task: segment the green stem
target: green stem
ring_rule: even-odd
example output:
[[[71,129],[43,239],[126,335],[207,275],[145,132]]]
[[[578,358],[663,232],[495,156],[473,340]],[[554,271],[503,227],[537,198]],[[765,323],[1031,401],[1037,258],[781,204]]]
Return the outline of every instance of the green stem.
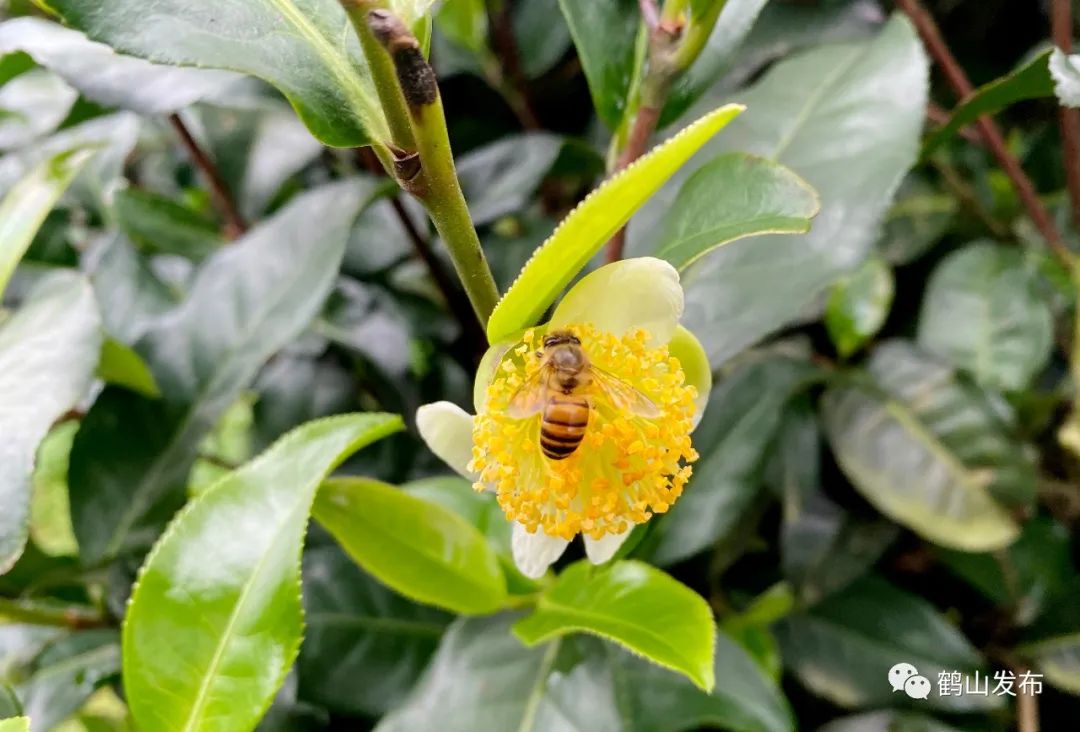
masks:
[[[389,54],[374,35],[368,23],[368,13],[372,10],[385,8],[385,3],[378,0],[339,0],[347,15],[360,42],[363,53],[368,64],[381,105],[389,125],[393,144],[400,149],[410,151],[416,150],[407,106],[397,79],[394,63]]]
[[[80,606],[56,606],[4,598],[0,598],[0,617],[19,622],[40,625],[65,627],[75,629],[105,627],[109,625],[107,618],[93,608]]]
[[[449,252],[456,271],[481,324],[486,323],[500,297],[471,218],[457,177],[441,99],[433,71],[424,58],[417,41],[399,19],[385,10],[368,11],[364,17],[368,30],[382,47],[375,56],[385,55],[392,63],[397,89],[408,115],[417,155],[416,159],[399,157],[394,150],[394,174],[403,188],[417,197],[426,208]],[[401,168],[403,161],[415,163],[404,176]],[[379,157],[385,163],[385,150]]]

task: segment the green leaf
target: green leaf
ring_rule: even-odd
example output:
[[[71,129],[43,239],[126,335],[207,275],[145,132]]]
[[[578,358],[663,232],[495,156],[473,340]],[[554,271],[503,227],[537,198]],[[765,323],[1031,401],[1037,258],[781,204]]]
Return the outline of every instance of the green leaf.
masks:
[[[334,0],[309,0],[300,5],[294,0],[245,0],[226,7],[211,0],[166,0],[155,5],[153,15],[148,17],[140,0],[51,0],[50,6],[60,13],[67,23],[119,51],[162,64],[228,69],[256,76],[280,89],[314,135],[328,146],[351,147],[389,138],[385,117],[381,112],[372,82],[356,38],[339,3]]]
[[[61,195],[89,159],[91,152],[84,150],[69,150],[56,155],[38,165],[9,190],[0,203],[0,294],[1,296],[18,263],[25,253],[41,225]]]
[[[130,347],[112,338],[105,338],[103,342],[96,376],[107,383],[121,386],[148,397],[157,398],[161,395],[153,376],[144,360]]]
[[[66,119],[79,94],[54,74],[42,69],[33,69],[18,76],[0,87],[0,151],[15,149],[30,143],[34,140],[55,130]],[[4,26],[0,24],[0,32]]]
[[[163,519],[182,501],[188,473],[201,440],[254,377],[265,361],[309,325],[336,279],[352,220],[361,204],[355,183],[343,182],[315,189],[294,199],[277,214],[207,260],[198,272],[186,301],[146,333],[134,349],[145,359],[164,398],[154,401],[115,387],[106,388],[86,415],[72,451],[70,481],[81,489],[72,495],[73,519],[84,561],[91,562],[152,541]]]
[[[846,359],[858,350],[875,335],[884,323],[892,303],[894,292],[894,282],[891,269],[885,261],[877,257],[871,257],[852,273],[843,277],[833,285],[826,305],[825,324],[831,339],[841,357]]]
[[[975,121],[982,115],[993,115],[1019,101],[1053,96],[1054,89],[1048,65],[1051,49],[1046,49],[1009,73],[975,89],[954,109],[947,123],[926,137],[920,157],[925,160],[942,144],[952,137],[963,127]]]
[[[1080,107],[1080,55],[1067,55],[1059,49],[1054,48],[1049,63],[1049,69],[1054,82],[1054,91],[1062,105],[1068,107]]]
[[[853,484],[878,510],[937,545],[968,551],[987,551],[1004,547],[1018,536],[1018,527],[994,496],[1029,494],[1037,479],[1021,444],[978,396],[956,381],[950,369],[927,358],[905,342],[893,341],[877,347],[868,366],[872,384],[831,387],[823,398],[824,427],[839,464]]]
[[[465,614],[488,613],[501,608],[506,600],[506,584],[494,551],[479,531],[451,511],[411,496],[394,487],[373,480],[350,478],[329,480],[320,491],[314,509],[315,517],[337,540],[354,561],[381,582],[409,598]]]
[[[663,222],[661,235],[656,246],[656,256],[665,259],[681,270],[721,245],[746,237],[764,234],[804,233],[810,230],[810,220],[820,208],[815,191],[795,174],[783,166],[759,157],[738,153],[721,155],[697,170],[682,186]]]
[[[497,305],[487,325],[488,341],[496,343],[534,323],[607,240],[626,223],[636,210],[704,144],[745,108],[733,103],[712,111],[648,153],[626,169],[604,182],[568,215],[526,264],[516,280]]]
[[[571,36],[570,31],[559,10],[560,0],[532,0],[526,3],[514,3],[511,7],[513,28],[521,58],[522,71],[530,79],[540,77],[554,67],[565,55],[571,44]]]
[[[467,200],[471,217],[477,226],[491,222],[507,214],[515,212],[526,206],[559,155],[563,142],[558,136],[542,132],[536,132],[506,138],[464,155],[456,163],[460,183]]]
[[[1049,638],[1023,646],[1020,651],[1033,658],[1038,669],[1051,684],[1067,692],[1080,695],[1080,632]]]
[[[304,638],[297,664],[300,698],[339,713],[379,716],[400,705],[433,655],[450,617],[444,613],[403,599],[361,571],[335,546],[307,548],[303,560],[305,627]]]
[[[807,363],[783,357],[754,360],[735,370],[713,388],[702,420],[694,434],[693,444],[702,457],[695,466],[694,475],[683,494],[667,514],[654,520],[653,534],[647,541],[656,542],[650,560],[666,567],[701,552],[736,529],[762,488],[762,469],[767,453],[780,425],[783,407],[796,386],[814,371]]]
[[[488,22],[484,0],[457,0],[442,3],[434,20],[437,29],[454,43],[476,54],[488,52]]]
[[[309,423],[293,431],[255,460],[233,472],[193,502],[173,522],[146,559],[131,597],[123,628],[124,687],[135,721],[143,728],[163,731],[204,729],[251,729],[266,710],[298,652],[303,626],[299,558],[315,493],[325,476],[354,451],[403,428],[399,416],[371,413],[335,417]]]
[[[641,562],[622,560],[600,570],[585,562],[578,562],[561,573],[554,584],[542,593],[534,613],[514,625],[514,633],[530,646],[575,632],[587,632],[614,641],[660,665],[682,673],[704,690],[712,691],[715,681],[713,663],[715,628],[710,607],[700,596],[665,573]]]
[[[980,241],[951,253],[936,268],[929,279],[920,314],[917,339],[920,346],[971,373],[978,383],[995,390],[1021,390],[1046,366],[1053,347],[1053,317],[1048,304],[1038,291],[1038,273],[1026,264],[1024,253],[1015,247]]]
[[[818,729],[818,732],[869,732],[879,730],[887,730],[891,732],[961,732],[961,728],[942,723],[935,719],[917,713],[900,711],[889,709],[847,716],[836,719]]]
[[[702,164],[723,152],[744,151],[787,166],[812,185],[820,197],[822,209],[808,235],[767,236],[730,244],[702,259],[682,274],[687,309],[682,324],[700,337],[714,367],[802,315],[838,277],[861,264],[876,239],[881,220],[900,181],[915,160],[926,109],[928,61],[910,22],[898,15],[871,41],[820,46],[776,64],[754,85],[736,96],[748,109],[717,140],[703,148],[696,158]],[[679,173],[635,216],[629,228],[628,250],[632,256],[651,252],[663,218],[682,183],[696,168],[692,164]],[[712,107],[718,99],[706,97],[695,109]]]
[[[905,179],[898,192],[894,203],[884,219],[882,232],[875,248],[878,254],[894,266],[907,264],[917,259],[929,250],[946,234],[960,207],[955,197],[938,191],[920,175],[911,172]]]
[[[598,117],[612,129],[619,127],[626,113],[628,95],[632,82],[640,16],[640,11],[634,0],[592,0],[585,2],[574,0],[558,0],[580,58]]]
[[[38,285],[21,308],[0,326],[0,430],[4,438],[4,458],[0,462],[0,504],[5,508],[0,514],[0,575],[9,570],[22,552],[27,536],[30,508],[31,479],[37,448],[55,421],[76,405],[90,386],[100,347],[100,320],[90,286],[82,276],[69,272],[57,272]]]
[[[150,63],[138,58],[118,54],[106,45],[89,40],[82,33],[39,18],[25,17],[10,20],[0,25],[0,55],[22,51],[63,79],[88,99],[104,106],[131,110],[148,116],[172,113],[221,90],[241,77],[233,73],[203,69],[174,67]]]
[[[30,719],[27,717],[17,717],[8,719],[0,720],[0,732],[29,732]]]
[[[66,636],[47,646],[34,660],[29,670],[30,675],[16,687],[25,714],[33,720],[35,729],[50,730],[79,709],[95,690],[114,679],[119,674],[121,652],[117,633],[109,628],[79,632]]]
[[[117,223],[132,241],[153,253],[175,254],[196,261],[201,260],[222,246],[225,240],[216,224],[181,204],[158,194],[134,188],[128,188],[117,192],[114,199],[114,206]]]
[[[70,450],[78,426],[77,422],[67,421],[53,427],[38,448],[34,473],[29,532],[34,545],[48,556],[77,556],[78,548],[71,523],[67,479]]]
[[[925,600],[902,591],[877,577],[866,577],[824,600],[805,613],[789,616],[778,624],[777,631],[786,665],[812,693],[845,708],[900,704],[958,711],[988,710],[1002,706],[1002,698],[994,696],[963,695],[940,696],[936,688],[926,700],[898,699],[889,682],[888,671],[897,662],[913,663],[921,675],[936,682],[941,671],[979,672],[985,678],[982,659],[966,638]]]
[[[21,704],[15,694],[11,687],[4,683],[0,683],[0,720],[8,720],[8,718],[18,716],[22,714],[22,709]],[[0,726],[0,732],[4,729]]]

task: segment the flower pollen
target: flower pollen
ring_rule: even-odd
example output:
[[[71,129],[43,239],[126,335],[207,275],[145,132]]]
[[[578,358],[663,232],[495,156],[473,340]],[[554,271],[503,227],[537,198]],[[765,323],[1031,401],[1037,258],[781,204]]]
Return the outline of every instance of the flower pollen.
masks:
[[[658,407],[660,414],[647,418],[613,402],[606,392],[593,383],[578,388],[590,401],[589,419],[581,442],[567,458],[557,460],[546,457],[540,446],[542,413],[518,420],[507,413],[511,398],[542,366],[543,331],[527,330],[520,344],[508,350],[486,390],[485,407],[474,421],[471,469],[480,475],[476,490],[494,489],[505,515],[534,533],[540,527],[548,535],[569,540],[580,532],[598,540],[606,534],[619,534],[657,514],[666,512],[681,494],[691,474],[691,464],[698,457],[690,438],[695,408],[696,388],[686,384],[680,361],[669,354],[667,347],[648,348],[648,332],[638,328],[619,337],[583,323],[565,328],[577,336],[591,364],[644,394]]]

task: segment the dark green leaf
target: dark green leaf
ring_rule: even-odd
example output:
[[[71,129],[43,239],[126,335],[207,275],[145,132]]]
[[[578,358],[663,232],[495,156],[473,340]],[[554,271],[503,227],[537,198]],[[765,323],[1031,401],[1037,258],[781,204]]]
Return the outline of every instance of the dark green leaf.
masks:
[[[833,721],[819,728],[817,732],[959,732],[959,728],[947,725],[929,717],[916,713],[891,710],[883,710],[844,717]]]
[[[935,687],[940,671],[980,672],[986,678],[981,658],[965,637],[922,599],[904,592],[876,577],[866,577],[824,600],[805,613],[789,616],[777,626],[785,663],[810,690],[841,706],[850,708],[905,703],[955,711],[985,710],[1002,706],[1002,698],[994,696],[963,695],[941,696]],[[889,682],[888,669],[900,662],[912,663],[920,674],[931,680],[935,689],[927,700],[898,699]]]
[[[78,403],[90,385],[100,349],[100,320],[89,283],[81,276],[70,272],[58,272],[37,286],[26,303],[0,327],[0,405],[0,432],[4,437],[4,458],[0,463],[0,504],[5,508],[0,514],[0,575],[10,569],[22,552],[27,536],[30,508],[31,479],[37,448],[55,421]]]
[[[981,396],[957,381],[950,369],[924,356],[905,342],[891,341],[876,349],[868,366],[873,385],[831,387],[823,398],[824,427],[841,467],[858,490],[884,514],[939,545],[969,551],[985,551],[1005,547],[1018,536],[1018,527],[1005,509],[995,501],[995,496],[1021,503],[1029,499],[1036,479],[1027,453]]]
[[[501,608],[506,600],[506,583],[493,550],[479,531],[449,510],[413,497],[390,485],[367,479],[341,478],[328,481],[319,492],[314,511],[316,519],[331,532],[352,559],[380,581],[407,597],[465,614],[487,613]]]
[[[558,136],[538,132],[504,139],[463,156],[456,164],[462,188],[468,202],[471,216],[476,226],[488,223],[524,207],[554,163],[562,147],[562,140]]]
[[[210,720],[221,729],[251,729],[265,711],[299,650],[303,624],[299,559],[312,502],[321,480],[351,453],[403,427],[397,416],[373,413],[329,418],[304,425],[282,439],[256,460],[231,473],[178,516],[146,560],[134,589],[124,625],[124,686],[134,719],[142,728],[163,731],[205,729]]]
[[[150,63],[138,58],[118,54],[106,45],[91,41],[79,32],[39,18],[26,17],[14,19],[0,25],[0,54],[22,51],[78,89],[85,97],[104,106],[131,110],[145,115],[166,114],[179,110],[207,96],[220,91],[240,77],[228,72],[189,68],[178,68]]]
[[[6,720],[11,717],[16,717],[22,714],[22,709],[21,704],[11,687],[0,682],[0,720]]]
[[[161,518],[154,518],[155,506],[178,502],[200,441],[270,355],[292,340],[309,323],[329,291],[338,270],[350,226],[360,204],[355,184],[345,182],[317,189],[295,199],[279,213],[204,263],[185,302],[138,342],[136,349],[147,362],[164,397],[159,403],[107,389],[87,414],[72,451],[71,480],[82,487],[72,499],[73,518],[84,561],[113,555],[128,546],[148,543],[144,530],[152,537]]]
[[[871,257],[852,273],[843,277],[832,286],[825,311],[825,323],[832,341],[841,357],[848,358],[875,335],[884,323],[892,303],[894,292],[894,283],[891,269],[885,261],[876,257]]]
[[[923,145],[921,156],[925,160],[942,144],[952,137],[962,128],[984,115],[993,115],[1018,101],[1053,96],[1054,89],[1048,65],[1051,49],[1037,54],[1009,73],[974,90],[954,109],[947,123],[928,136]]]
[[[300,6],[293,0],[247,1],[225,6],[210,0],[168,0],[158,3],[149,18],[139,0],[52,0],[51,4],[69,24],[120,51],[158,63],[226,69],[255,75],[282,90],[314,135],[327,144],[344,147],[358,146],[374,140],[388,140],[389,136],[359,44],[340,5],[332,0],[311,0]]]
[[[624,560],[598,570],[585,561],[573,565],[561,573],[554,584],[542,593],[534,613],[514,625],[514,632],[530,646],[574,632],[586,632],[614,641],[660,665],[682,673],[707,692],[714,688],[714,652],[715,631],[710,608],[703,598],[665,573],[644,563]]]
[[[895,200],[885,217],[881,234],[876,246],[877,253],[892,265],[903,265],[915,260],[936,244],[948,230],[956,215],[959,205],[953,196],[939,192],[921,177],[911,173],[902,183]]]
[[[327,546],[308,549],[304,554],[303,567],[305,634],[297,665],[301,698],[340,713],[380,715],[398,706],[412,687],[435,650],[449,618],[446,614],[405,600],[363,573],[338,548]]]
[[[1024,253],[1014,246],[983,242],[972,244],[951,254],[935,269],[928,282],[919,320],[918,343],[928,351],[944,358],[972,374],[977,382],[991,389],[1019,390],[1027,386],[1046,364],[1053,346],[1053,320],[1049,305],[1038,291],[1037,273],[1027,266]]]
[[[117,633],[113,630],[91,630],[73,634],[48,645],[34,661],[29,677],[15,688],[22,702],[24,714],[31,718],[35,730],[50,730],[78,710],[95,690],[119,674],[121,652]]]
[[[522,69],[527,77],[534,78],[543,74],[553,67],[565,54],[571,43],[570,32],[560,13],[558,0],[531,0],[527,2],[513,4],[513,27],[521,58]],[[455,3],[444,3],[449,6]]]
[[[128,188],[117,192],[113,202],[118,225],[132,240],[151,252],[173,254],[197,261],[203,259],[224,244],[224,239],[216,225],[196,212],[166,197],[134,188]]]
[[[661,565],[670,565],[696,554],[724,537],[735,528],[758,494],[762,484],[762,463],[779,426],[784,405],[796,385],[812,373],[812,368],[806,363],[783,357],[775,357],[753,361],[738,369],[714,387],[701,423],[694,435],[694,445],[702,457],[694,467],[694,476],[683,494],[668,514],[660,518],[654,531],[656,544],[651,560]]]
[[[612,129],[618,128],[623,122],[634,69],[635,46],[637,42],[640,12],[635,0],[592,0],[585,2],[574,0],[558,0],[568,25],[586,76],[598,116]]]
[[[836,277],[860,264],[874,242],[880,222],[901,179],[915,159],[924,116],[927,87],[927,59],[912,27],[904,17],[895,17],[873,41],[823,46],[773,66],[760,82],[736,96],[749,110],[696,156],[702,164],[723,151],[745,151],[785,165],[815,187],[823,207],[809,234],[798,236],[767,236],[726,246],[699,261],[683,275],[687,309],[682,323],[701,338],[714,366],[797,317]],[[695,169],[692,165],[683,169],[632,220],[628,248],[636,254],[651,252],[660,221],[682,183]],[[700,108],[713,108],[717,100],[705,97]]]
[[[813,189],[787,168],[762,158],[739,153],[733,153],[720,156],[697,170],[683,185],[664,219],[661,235],[656,245],[656,254],[682,270],[721,245],[746,237],[764,234],[805,233],[810,229],[810,219],[818,212],[819,202]]]

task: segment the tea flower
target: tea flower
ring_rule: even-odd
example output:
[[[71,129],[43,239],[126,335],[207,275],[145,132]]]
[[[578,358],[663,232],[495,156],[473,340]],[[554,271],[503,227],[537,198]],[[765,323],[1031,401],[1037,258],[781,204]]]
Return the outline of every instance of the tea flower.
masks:
[[[548,324],[529,329],[512,341],[493,345],[482,359],[474,387],[475,418],[446,401],[423,406],[416,416],[421,435],[436,454],[481,489],[494,491],[507,518],[514,522],[512,548],[516,563],[526,576],[540,577],[578,533],[583,536],[588,557],[596,564],[610,560],[634,527],[667,510],[680,496],[698,456],[689,435],[699,420],[712,382],[707,358],[695,337],[678,324],[684,305],[677,271],[661,259],[641,258],[616,262],[588,274],[563,297]],[[544,384],[545,336],[557,332],[573,335],[598,377],[564,393],[540,390],[539,395],[571,400],[578,392],[587,399],[588,408],[567,403],[546,415],[541,403],[527,417],[512,408],[532,386]],[[647,409],[633,409],[629,397],[636,394]],[[549,442],[549,457],[541,446],[541,431]]]

